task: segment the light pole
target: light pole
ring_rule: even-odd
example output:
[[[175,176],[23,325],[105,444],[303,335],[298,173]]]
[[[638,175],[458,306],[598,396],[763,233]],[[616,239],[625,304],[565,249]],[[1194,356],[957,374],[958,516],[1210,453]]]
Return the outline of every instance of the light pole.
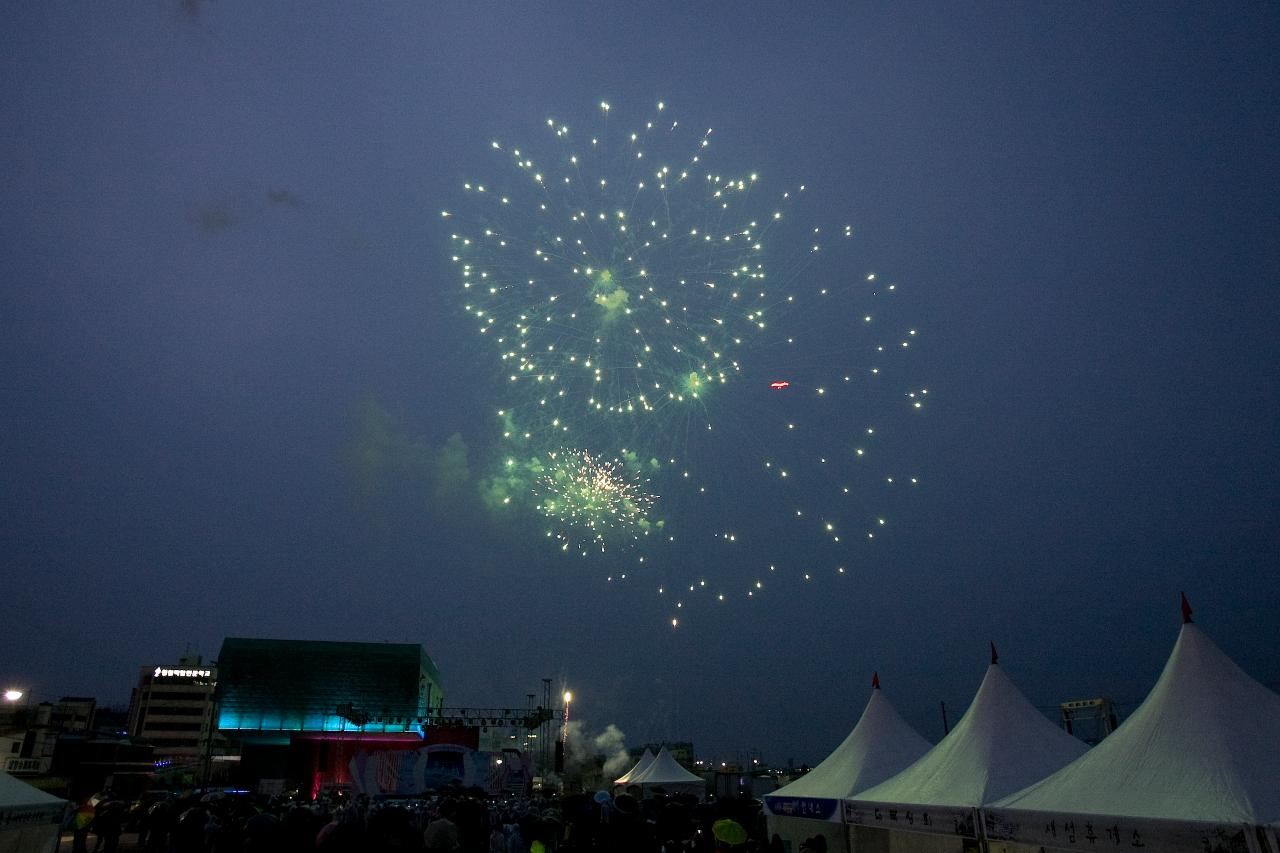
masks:
[[[13,687],[3,690],[3,709],[0,713],[1,722],[6,728],[23,729],[29,730],[20,736],[22,742],[17,756],[25,757],[29,756],[31,736],[29,729],[31,721],[25,707],[20,708],[18,703],[22,702],[27,695],[25,690]],[[9,757],[2,757],[0,761],[0,770],[7,770],[9,765]]]

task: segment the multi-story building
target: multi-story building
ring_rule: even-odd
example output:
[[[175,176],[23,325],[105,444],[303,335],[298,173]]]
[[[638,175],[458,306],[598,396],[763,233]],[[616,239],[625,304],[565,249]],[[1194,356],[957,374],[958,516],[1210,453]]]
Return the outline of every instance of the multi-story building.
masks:
[[[90,732],[93,728],[98,711],[96,699],[88,697],[62,697],[57,703],[43,702],[9,710],[0,724],[0,751],[3,755],[0,765],[0,769],[15,775],[39,775],[48,772],[60,737],[68,734]]]
[[[0,722],[0,768],[12,775],[25,777],[45,790],[75,799],[110,788],[116,796],[128,798],[145,789],[153,774],[154,764],[150,745],[129,741],[124,732],[125,714],[121,711],[100,707],[92,697],[63,697],[56,702],[43,702],[12,709]]]
[[[153,745],[157,767],[189,771],[192,776],[202,775],[213,752],[214,696],[217,678],[217,667],[203,663],[200,657],[187,655],[175,665],[142,666],[132,694],[128,720],[128,732],[131,737]]]
[[[49,726],[61,732],[82,732],[94,729],[99,710],[95,697],[63,697],[56,703],[40,703],[37,707],[36,721],[38,725]]]

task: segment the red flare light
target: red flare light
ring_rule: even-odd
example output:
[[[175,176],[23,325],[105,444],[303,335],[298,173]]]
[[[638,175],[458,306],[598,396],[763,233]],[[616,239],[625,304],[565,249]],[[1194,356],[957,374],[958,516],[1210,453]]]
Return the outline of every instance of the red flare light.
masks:
[[[784,389],[790,387],[791,383],[789,381],[781,380],[777,381],[771,382],[769,386],[771,389],[778,390]]]

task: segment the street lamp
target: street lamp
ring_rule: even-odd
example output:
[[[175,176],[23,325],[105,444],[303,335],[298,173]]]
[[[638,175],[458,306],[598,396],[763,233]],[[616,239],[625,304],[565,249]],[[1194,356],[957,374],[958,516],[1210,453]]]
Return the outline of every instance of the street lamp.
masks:
[[[4,691],[4,699],[8,702],[16,702],[22,699],[25,694],[23,690],[12,688]]]

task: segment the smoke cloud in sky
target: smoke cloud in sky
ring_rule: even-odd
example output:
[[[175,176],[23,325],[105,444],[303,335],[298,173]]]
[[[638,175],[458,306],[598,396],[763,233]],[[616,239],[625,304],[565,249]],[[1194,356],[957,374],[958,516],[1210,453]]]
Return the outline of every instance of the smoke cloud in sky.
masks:
[[[261,221],[268,210],[274,208],[302,209],[305,204],[301,196],[286,186],[274,185],[267,188],[265,192],[255,189],[245,189],[226,193],[218,198],[202,200],[194,204],[187,214],[187,219],[205,234],[217,235]]]
[[[344,463],[358,503],[375,517],[408,493],[413,496],[412,502],[421,509],[446,506],[459,500],[470,479],[467,444],[456,432],[438,446],[408,431],[401,416],[384,406],[376,398],[368,397],[359,403],[354,412],[352,434],[344,452]]]

